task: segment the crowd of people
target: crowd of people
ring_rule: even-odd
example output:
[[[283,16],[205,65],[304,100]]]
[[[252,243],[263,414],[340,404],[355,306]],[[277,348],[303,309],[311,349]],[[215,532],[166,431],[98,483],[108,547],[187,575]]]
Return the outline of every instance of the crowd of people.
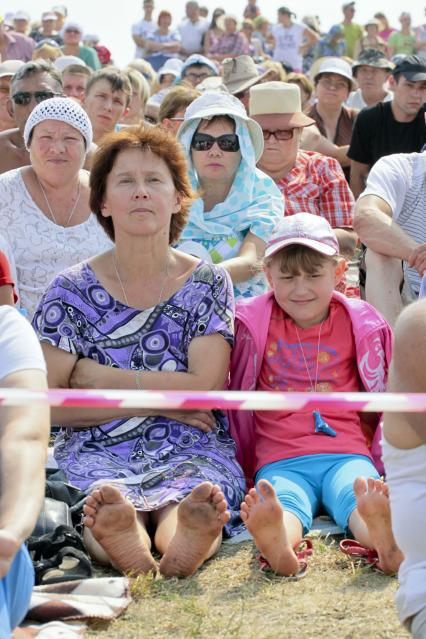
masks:
[[[130,28],[136,54],[124,69],[114,65],[110,49],[74,21],[63,4],[44,11],[38,22],[22,10],[0,17],[0,387],[203,391],[219,389],[294,392],[424,392],[426,379],[422,368],[426,309],[426,240],[426,24],[413,30],[409,13],[400,14],[401,29],[393,29],[380,11],[364,25],[355,23],[355,1],[342,5],[342,20],[323,33],[317,15],[298,19],[288,7],[278,7],[276,24],[270,23],[254,0],[250,0],[241,18],[218,8],[211,13],[194,0],[186,2],[186,15],[174,28],[172,12],[161,9],[154,18],[154,0],[142,0],[143,17]],[[34,526],[43,493],[44,457],[50,424],[60,427],[54,442],[54,458],[70,484],[85,492],[84,543],[92,559],[128,574],[159,572],[164,576],[190,576],[219,549],[222,538],[248,528],[265,564],[280,576],[301,576],[307,568],[296,552],[317,513],[325,511],[369,553],[376,553],[376,566],[389,575],[399,571],[398,612],[415,639],[426,638],[426,558],[423,541],[426,431],[418,415],[383,415],[345,411],[173,411],[112,408],[55,408],[50,412],[24,408],[0,411],[0,636],[5,636],[23,617],[34,577],[24,542]]]

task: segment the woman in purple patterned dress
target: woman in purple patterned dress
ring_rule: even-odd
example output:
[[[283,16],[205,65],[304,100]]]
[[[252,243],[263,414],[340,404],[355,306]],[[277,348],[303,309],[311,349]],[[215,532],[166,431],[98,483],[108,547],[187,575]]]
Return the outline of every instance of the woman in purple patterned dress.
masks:
[[[229,277],[222,268],[210,265],[171,248],[185,224],[193,197],[181,148],[173,136],[157,127],[111,134],[97,152],[91,175],[91,204],[98,220],[115,244],[114,249],[64,271],[52,283],[41,301],[33,322],[44,349],[51,387],[63,387],[165,390],[208,390],[224,388],[233,338],[233,289]],[[64,408],[53,410],[53,420],[63,427],[54,445],[57,462],[71,483],[90,493],[85,504],[85,541],[95,560],[113,565],[124,572],[144,573],[158,568],[150,550],[153,543],[162,557],[159,568],[164,575],[190,575],[219,548],[224,527],[228,534],[237,520],[240,502],[244,494],[244,477],[235,457],[235,445],[229,435],[227,419],[220,412],[161,412],[157,410]]]

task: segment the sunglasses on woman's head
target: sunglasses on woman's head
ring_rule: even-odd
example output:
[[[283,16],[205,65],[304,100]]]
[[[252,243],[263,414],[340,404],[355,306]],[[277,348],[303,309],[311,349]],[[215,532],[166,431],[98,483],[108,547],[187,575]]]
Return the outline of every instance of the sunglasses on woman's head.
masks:
[[[12,99],[16,105],[27,105],[31,102],[31,98],[34,96],[36,103],[39,103],[45,100],[55,97],[61,97],[62,94],[51,91],[43,91],[27,92],[21,91],[23,92],[18,92],[13,95]]]
[[[225,134],[218,137],[214,137],[208,134],[200,133],[195,133],[191,142],[191,146],[194,150],[201,151],[206,151],[211,149],[216,142],[219,147],[219,149],[225,152],[237,152],[240,148],[238,136],[235,134]]]

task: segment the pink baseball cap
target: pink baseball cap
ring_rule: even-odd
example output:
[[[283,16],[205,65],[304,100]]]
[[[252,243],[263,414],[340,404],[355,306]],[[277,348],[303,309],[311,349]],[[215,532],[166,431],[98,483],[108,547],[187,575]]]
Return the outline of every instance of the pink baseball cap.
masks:
[[[285,247],[296,244],[306,246],[323,254],[329,256],[333,256],[339,254],[339,246],[337,238],[332,228],[327,220],[323,217],[307,213],[299,213],[285,217],[277,224],[267,244],[265,252],[265,257],[270,257]]]

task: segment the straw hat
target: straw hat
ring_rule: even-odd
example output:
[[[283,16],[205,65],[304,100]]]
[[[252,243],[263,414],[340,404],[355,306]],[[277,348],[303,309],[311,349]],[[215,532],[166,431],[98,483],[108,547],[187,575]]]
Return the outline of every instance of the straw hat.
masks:
[[[275,73],[270,69],[262,74],[260,74],[252,58],[248,55],[242,55],[234,58],[227,58],[222,62],[223,70],[223,83],[231,94],[236,94],[244,91],[259,82],[263,81]]]
[[[276,81],[271,81],[254,86],[250,89],[249,112],[251,117],[255,117],[260,115],[279,114],[283,117],[283,126],[294,127],[305,127],[314,124],[314,120],[306,115],[302,112],[300,90],[297,85]]]

